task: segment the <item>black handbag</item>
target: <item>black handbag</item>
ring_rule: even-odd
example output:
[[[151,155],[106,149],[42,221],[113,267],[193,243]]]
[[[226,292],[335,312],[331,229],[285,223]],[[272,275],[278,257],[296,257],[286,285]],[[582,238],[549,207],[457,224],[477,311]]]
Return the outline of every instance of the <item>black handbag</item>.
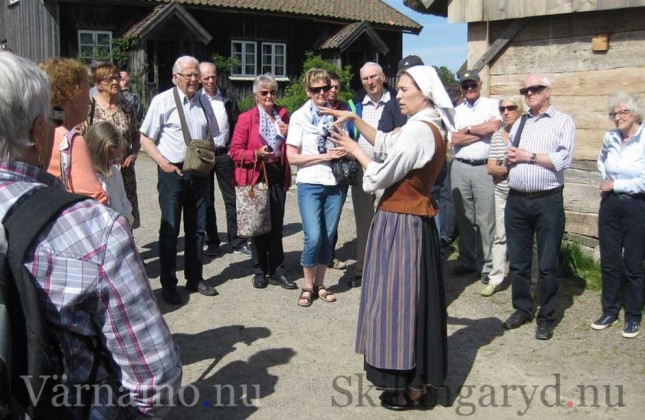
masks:
[[[354,159],[350,157],[342,157],[342,158],[331,160],[331,166],[332,172],[338,185],[358,185],[361,179],[361,168],[359,163]]]

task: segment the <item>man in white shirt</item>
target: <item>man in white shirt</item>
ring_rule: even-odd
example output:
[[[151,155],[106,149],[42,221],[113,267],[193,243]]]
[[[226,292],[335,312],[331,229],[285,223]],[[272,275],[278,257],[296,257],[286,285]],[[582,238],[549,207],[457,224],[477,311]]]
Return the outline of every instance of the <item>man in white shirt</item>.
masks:
[[[487,163],[491,138],[492,134],[501,127],[501,117],[496,100],[480,97],[481,81],[477,72],[473,70],[468,70],[458,76],[463,95],[464,101],[455,108],[455,127],[457,131],[451,133],[450,141],[454,152],[454,160],[451,167],[451,185],[459,233],[459,258],[452,275],[460,276],[471,273],[479,273],[484,284],[488,284],[488,275],[492,268],[491,248],[495,225],[494,204],[494,184],[491,177],[487,172]]]
[[[394,89],[384,86],[385,77],[381,66],[373,62],[367,62],[360,70],[360,76],[363,88],[357,93],[349,104],[351,109],[370,125],[377,128],[387,102],[395,99],[397,93]],[[361,286],[363,266],[368,232],[375,212],[376,194],[363,191],[362,185],[352,185],[352,199],[355,217],[357,240],[357,251],[356,264],[354,268],[354,279],[349,283],[353,287]],[[374,148],[361,134],[357,140],[362,149],[366,152],[371,159],[375,159]]]
[[[176,289],[177,282],[176,271],[177,242],[179,233],[182,208],[184,212],[185,253],[184,267],[186,280],[186,289],[189,293],[199,291],[202,295],[213,296],[218,294],[214,287],[205,282],[203,278],[203,252],[206,218],[206,200],[208,179],[183,172],[186,145],[174,95],[176,89],[185,115],[186,123],[191,139],[206,139],[211,134],[219,133],[216,120],[209,102],[201,100],[201,95],[197,94],[200,80],[199,63],[194,57],[184,56],[177,59],[172,70],[175,87],[161,93],[154,97],[140,129],[142,148],[158,166],[158,188],[161,213],[161,224],[159,234],[160,279],[162,286],[162,296],[169,304],[182,304],[182,299]]]
[[[251,250],[245,238],[239,237],[237,233],[236,198],[233,183],[235,168],[235,164],[228,154],[230,141],[239,113],[236,98],[232,96],[227,96],[225,91],[217,86],[217,70],[214,64],[209,62],[202,62],[199,67],[200,71],[202,88],[200,93],[203,99],[211,104],[219,129],[219,135],[213,135],[215,148],[216,162],[213,172],[208,178],[208,186],[206,208],[206,234],[210,243],[204,254],[211,257],[217,257],[221,255],[219,248],[220,242],[217,229],[217,221],[214,203],[215,197],[214,191],[215,189],[214,180],[216,176],[225,206],[228,241],[234,252],[250,256]]]

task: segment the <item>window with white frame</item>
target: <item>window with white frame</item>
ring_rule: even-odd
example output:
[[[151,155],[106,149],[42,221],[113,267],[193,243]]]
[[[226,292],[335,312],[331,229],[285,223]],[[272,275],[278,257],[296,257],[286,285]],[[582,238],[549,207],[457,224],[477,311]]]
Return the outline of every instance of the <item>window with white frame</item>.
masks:
[[[83,61],[88,63],[94,60],[99,60],[112,61],[112,31],[102,31],[78,30],[79,50],[79,58]]]
[[[231,75],[234,76],[255,76],[257,73],[257,43],[253,41],[232,41],[231,46],[231,55],[236,63],[233,67]]]
[[[277,77],[286,77],[286,43],[276,43],[262,42],[262,73],[270,73]]]

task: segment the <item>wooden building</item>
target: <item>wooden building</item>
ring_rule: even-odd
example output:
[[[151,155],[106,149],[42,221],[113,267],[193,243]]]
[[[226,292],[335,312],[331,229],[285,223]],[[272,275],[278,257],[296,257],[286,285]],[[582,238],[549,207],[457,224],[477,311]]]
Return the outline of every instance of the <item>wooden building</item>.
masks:
[[[88,62],[94,59],[112,59],[114,40],[128,38],[136,41],[129,65],[132,79],[139,82],[137,86],[145,98],[171,86],[171,69],[176,58],[187,54],[206,61],[215,53],[236,59],[238,63],[228,77],[221,77],[219,82],[241,96],[246,96],[256,74],[273,73],[282,83],[291,80],[300,72],[306,51],[313,51],[341,66],[350,65],[356,71],[365,61],[378,61],[389,75],[396,74],[396,65],[402,54],[402,33],[418,34],[422,28],[419,24],[379,0],[280,0],[0,0],[0,36],[16,53],[38,62],[54,56],[80,57]],[[361,86],[357,74],[353,85]]]
[[[645,97],[645,0],[405,0],[405,4],[415,10],[449,18],[449,22],[468,23],[468,68],[479,69],[483,82],[482,94],[497,97],[517,93],[527,75],[534,72],[545,73],[552,81],[552,105],[573,116],[576,124],[576,143],[573,167],[565,172],[565,205],[568,237],[594,248],[597,242],[597,216],[599,204],[599,175],[596,169],[596,161],[604,133],[615,126],[607,117],[607,104],[611,95],[619,90],[638,93]]]

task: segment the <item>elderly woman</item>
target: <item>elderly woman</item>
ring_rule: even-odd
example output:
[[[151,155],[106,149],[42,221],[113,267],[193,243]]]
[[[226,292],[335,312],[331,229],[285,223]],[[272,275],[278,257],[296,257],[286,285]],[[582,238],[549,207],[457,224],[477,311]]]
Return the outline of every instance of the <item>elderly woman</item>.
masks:
[[[333,116],[320,114],[320,107],[329,106],[327,95],[331,88],[331,80],[328,73],[322,69],[312,68],[305,73],[303,82],[309,100],[293,114],[289,127],[289,136],[287,142],[287,154],[290,162],[298,167],[297,177],[298,203],[304,234],[304,247],[301,258],[304,274],[304,286],[297,303],[304,308],[310,306],[315,296],[326,302],[336,302],[336,297],[323,285],[326,269],[331,260],[333,239],[336,231],[346,190],[337,183],[331,169],[331,161],[345,154],[331,149],[335,146],[328,140],[330,129],[333,124]]]
[[[287,158],[285,141],[289,119],[286,109],[275,105],[278,84],[272,75],[260,75],[254,80],[253,91],[257,106],[239,116],[231,142],[229,154],[236,163],[235,182],[238,186],[254,185],[263,180],[262,171],[258,161],[264,162],[268,179],[271,222],[271,231],[251,238],[252,260],[254,273],[253,288],[265,288],[269,282],[287,289],[297,289],[296,284],[287,278],[283,272],[284,254],[282,241],[283,221],[285,209],[286,192],[291,184],[291,170]]]
[[[601,202],[599,211],[598,230],[601,261],[602,283],[602,316],[592,323],[591,327],[596,330],[606,329],[618,321],[620,306],[618,295],[623,280],[625,321],[622,335],[626,338],[633,338],[638,335],[641,321],[641,310],[643,303],[643,285],[644,281],[643,264],[645,257],[645,141],[642,122],[645,104],[637,95],[618,91],[611,99],[608,106],[609,116],[617,128],[605,134],[597,163],[602,179],[600,186]]]
[[[493,178],[495,185],[494,195],[495,199],[495,232],[491,249],[492,261],[492,269],[488,276],[490,282],[481,290],[481,295],[487,297],[492,296],[500,287],[505,277],[507,257],[505,228],[504,221],[504,211],[509,190],[507,178],[508,172],[504,162],[504,158],[509,140],[509,134],[513,125],[523,112],[522,98],[518,96],[501,99],[499,107],[503,122],[503,126],[492,136],[487,166],[488,172]]]
[[[51,97],[54,110],[53,118],[59,125],[55,130],[51,161],[48,168],[48,172],[62,180],[67,190],[71,192],[89,196],[108,206],[108,196],[102,188],[93,166],[87,144],[76,128],[87,116],[89,101],[89,87],[87,73],[84,65],[78,60],[67,58],[52,58],[39,65],[51,79]]]
[[[439,238],[434,218],[438,207],[429,193],[446,157],[445,135],[452,130],[454,109],[434,69],[427,66],[414,66],[400,73],[397,97],[401,111],[410,118],[399,132],[386,133],[378,132],[354,114],[341,111],[325,110],[343,120],[349,117],[364,137],[374,144],[375,149],[386,156],[383,163],[373,162],[362,149],[344,133],[334,132],[332,136],[340,149],[355,156],[364,168],[363,188],[367,193],[385,188],[370,229],[367,247],[355,350],[364,356],[364,367],[368,378],[374,385],[386,389],[381,396],[381,406],[394,410],[423,409],[429,407],[431,387],[441,387],[446,376],[447,362],[446,308]]]
[[[134,108],[120,93],[120,76],[118,68],[114,64],[105,63],[97,65],[93,72],[93,81],[97,94],[91,98],[90,112],[86,121],[81,128],[81,132],[84,136],[91,125],[100,121],[107,121],[113,124],[127,143],[125,154],[120,166],[121,173],[127,197],[132,207],[132,214],[133,218],[132,227],[134,229],[140,226],[136,180],[134,167],[140,147],[138,123]]]

